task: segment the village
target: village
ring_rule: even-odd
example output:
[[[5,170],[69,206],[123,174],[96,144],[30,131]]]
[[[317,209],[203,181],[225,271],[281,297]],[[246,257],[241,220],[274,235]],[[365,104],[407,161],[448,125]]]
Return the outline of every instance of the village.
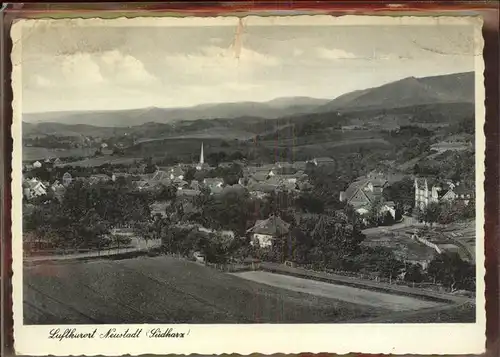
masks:
[[[304,161],[257,165],[240,161],[218,163],[217,167],[212,167],[205,162],[204,146],[201,142],[199,158],[195,163],[161,167],[149,164],[149,173],[145,173],[147,163],[135,170],[103,169],[101,173],[93,173],[80,176],[62,163],[60,159],[36,161],[25,167],[25,177],[23,182],[24,214],[28,216],[51,200],[61,204],[65,199],[67,191],[76,185],[97,189],[97,194],[101,194],[101,186],[113,186],[121,190],[147,196],[147,207],[137,218],[109,220],[106,230],[93,233],[107,238],[73,246],[63,243],[64,250],[48,238],[52,234],[35,227],[25,230],[25,248],[36,260],[36,255],[63,253],[64,258],[76,254],[104,254],[94,250],[107,249],[108,254],[118,247],[129,251],[159,249],[182,255],[204,264],[216,264],[220,267],[239,262],[271,261],[293,266],[302,265],[376,279],[399,280],[413,284],[426,282],[425,275],[432,261],[446,252],[456,254],[467,264],[474,263],[474,192],[472,187],[450,180],[438,182],[432,178],[402,175],[373,171],[354,180],[335,196],[328,198],[336,202],[333,208],[326,208],[320,193],[313,196],[315,178],[322,170],[336,164],[332,158],[324,157]],[[313,242],[324,239],[324,235],[338,235],[338,222],[351,231],[340,238],[351,240],[349,249],[339,249],[339,237],[326,238],[329,242]],[[58,181],[44,181],[33,175],[38,171],[63,173]],[[370,254],[379,255],[377,263],[356,262],[368,248]],[[336,256],[337,263],[330,262],[333,255],[321,257],[319,265],[312,251],[320,248]],[[216,241],[218,245],[209,247],[199,239]],[[393,192],[399,185],[405,186],[402,194]],[[382,266],[388,261],[396,262],[395,267]],[[176,244],[169,235],[178,235]],[[191,238],[194,231],[198,238]]]

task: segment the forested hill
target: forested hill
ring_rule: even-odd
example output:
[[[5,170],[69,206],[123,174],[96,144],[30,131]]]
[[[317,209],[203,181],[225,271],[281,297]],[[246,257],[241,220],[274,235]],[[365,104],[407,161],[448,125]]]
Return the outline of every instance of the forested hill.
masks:
[[[343,95],[322,106],[319,110],[328,112],[335,110],[344,112],[346,111],[376,109],[389,109],[445,103],[474,103],[474,72],[467,72],[455,74],[421,78],[410,77],[374,88],[356,91]]]

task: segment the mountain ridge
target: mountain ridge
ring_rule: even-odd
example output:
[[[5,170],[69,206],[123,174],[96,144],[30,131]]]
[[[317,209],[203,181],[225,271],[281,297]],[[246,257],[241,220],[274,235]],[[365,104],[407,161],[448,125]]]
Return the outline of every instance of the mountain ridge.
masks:
[[[474,102],[474,72],[463,72],[453,74],[418,78],[414,77],[407,77],[400,80],[384,84],[380,86],[355,91],[339,96],[323,106],[318,110],[323,111],[335,111],[358,110],[405,107],[416,105],[440,103]]]
[[[149,123],[168,124],[174,127],[189,125],[182,122],[196,122],[202,120],[224,120],[226,126],[229,120],[246,119],[250,122],[258,123],[263,120],[276,120],[317,113],[345,113],[372,110],[393,110],[418,106],[460,103],[474,103],[474,71],[444,75],[418,78],[408,77],[376,87],[353,91],[342,95],[332,100],[307,97],[283,97],[264,102],[208,103],[185,108],[164,108],[152,107],[122,110],[36,113],[24,114],[23,130],[32,133],[44,127],[53,128],[55,124],[68,125],[85,125],[102,128],[107,131],[122,131],[128,127],[136,127]],[[95,131],[88,127],[74,127],[78,131]],[[67,127],[59,127],[64,131],[72,131]]]

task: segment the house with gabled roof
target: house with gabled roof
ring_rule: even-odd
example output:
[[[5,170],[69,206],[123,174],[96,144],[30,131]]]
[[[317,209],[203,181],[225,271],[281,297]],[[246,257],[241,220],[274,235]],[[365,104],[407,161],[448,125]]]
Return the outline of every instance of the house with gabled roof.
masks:
[[[394,203],[390,203],[384,202],[383,193],[384,188],[388,186],[388,181],[380,175],[376,176],[370,175],[367,177],[361,177],[350,184],[346,190],[340,193],[340,201],[345,202],[353,207],[359,214],[363,215],[368,213],[373,205],[377,202],[383,203],[382,204],[380,213],[390,212],[394,219],[395,217],[395,212]]]
[[[172,180],[178,179],[183,180],[184,178],[185,173],[183,169],[179,166],[174,166],[176,167],[172,167],[169,172],[169,178]]]
[[[29,199],[36,197],[42,196],[47,194],[47,185],[46,185],[40,181],[35,178],[33,178],[29,180],[25,180],[23,183],[23,192],[26,198]]]
[[[318,157],[320,158],[315,158],[307,162],[312,163],[316,166],[329,165],[335,164],[335,160],[333,158],[329,157]]]
[[[252,174],[249,180],[251,181],[258,182],[262,182],[266,180],[270,177],[269,171],[259,171],[253,174]]]
[[[264,220],[257,220],[254,226],[247,230],[247,233],[250,234],[252,244],[264,248],[268,248],[272,246],[274,240],[282,238],[288,234],[290,229],[290,224],[281,219],[280,217],[275,215],[271,215],[268,219]]]
[[[96,184],[102,182],[106,182],[111,181],[111,177],[105,174],[94,174],[90,176],[88,180],[91,185],[94,184]]]
[[[462,185],[458,182],[454,182],[450,180],[446,180],[443,182],[439,182],[432,178],[418,177],[414,179],[415,197],[415,208],[422,210],[426,208],[431,203],[461,201],[467,205],[474,196],[474,191],[464,185]]]
[[[278,190],[278,186],[277,185],[273,185],[265,182],[251,182],[247,187],[248,190],[251,196],[259,198],[262,198]]]
[[[457,183],[452,187],[450,187],[446,193],[445,193],[441,199],[443,201],[460,201],[467,205],[468,205],[470,201],[474,198],[474,190],[462,184]]]

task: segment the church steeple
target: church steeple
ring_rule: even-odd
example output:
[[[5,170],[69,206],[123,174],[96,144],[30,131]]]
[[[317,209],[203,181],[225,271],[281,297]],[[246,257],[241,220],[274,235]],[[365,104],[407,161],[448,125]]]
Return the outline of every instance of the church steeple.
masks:
[[[199,162],[196,166],[197,171],[198,170],[201,170],[204,166],[204,147],[203,142],[202,142],[201,146]]]

